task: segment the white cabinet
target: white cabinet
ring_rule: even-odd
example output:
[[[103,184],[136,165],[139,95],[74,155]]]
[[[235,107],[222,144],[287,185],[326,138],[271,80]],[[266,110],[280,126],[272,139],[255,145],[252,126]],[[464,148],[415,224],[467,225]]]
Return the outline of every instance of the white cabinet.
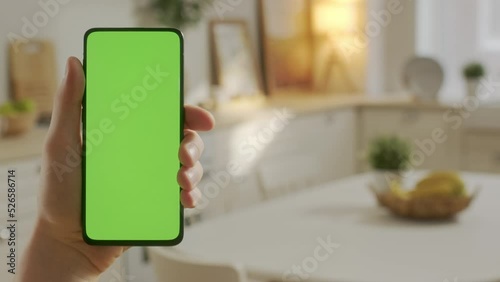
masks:
[[[355,159],[356,139],[356,111],[352,107],[311,113],[295,114],[285,110],[267,110],[260,113],[257,118],[236,125],[215,130],[209,133],[200,133],[205,143],[205,153],[201,161],[205,169],[205,176],[199,186],[206,199],[202,211],[205,217],[209,217],[258,203],[269,196],[269,190],[294,190],[305,189],[330,180],[354,174],[356,167]]]
[[[201,160],[205,170],[205,175],[199,185],[203,198],[200,207],[202,218],[212,217],[240,208],[259,203],[262,199],[256,174],[256,166],[266,153],[269,147],[275,140],[279,133],[275,125],[281,126],[283,122],[277,119],[274,110],[260,112],[257,118],[244,122],[222,128],[216,128],[213,132],[200,133],[205,143],[205,152]]]
[[[5,231],[6,227],[10,225],[7,207],[15,209],[15,219],[18,222],[13,222],[15,229],[14,235],[15,241],[11,241],[11,245],[15,243],[16,263],[16,270],[18,270],[22,255],[27,246],[34,228],[37,210],[37,197],[38,191],[40,160],[37,158],[21,161],[4,163],[0,164],[0,233],[10,236],[10,232]],[[0,281],[13,281],[14,275],[8,273],[7,259],[6,257],[10,252],[9,241],[0,238],[0,253],[2,257],[0,265]],[[15,203],[9,203],[13,205],[9,207],[7,186],[8,184],[8,172],[10,169],[15,171]]]
[[[340,109],[322,112],[298,115],[292,119],[267,147],[257,165],[258,176],[263,190],[267,197],[271,197],[294,190],[306,189],[324,182],[353,174],[355,170],[355,133],[356,117],[353,109]]]
[[[198,186],[202,193],[203,197],[196,211],[201,212],[201,219],[213,217],[223,214],[231,210],[236,205],[244,206],[252,204],[252,199],[241,197],[245,184],[243,179],[247,175],[252,173],[252,167],[255,162],[255,158],[248,158],[239,152],[239,147],[246,135],[242,129],[249,127],[252,123],[247,123],[242,125],[220,129],[216,129],[214,132],[200,134],[205,143],[205,151],[200,161],[204,168],[204,176]],[[252,191],[258,191],[254,188]],[[255,200],[257,203],[260,199]]]
[[[416,106],[414,107],[395,108],[393,107],[361,107],[360,112],[359,151],[366,155],[369,145],[372,140],[382,135],[397,135],[407,139],[412,143],[414,150],[410,162],[411,167],[415,169],[460,169],[460,129],[453,129],[444,117],[445,110],[420,108]],[[361,159],[358,166],[360,171],[366,171],[369,167],[365,159]]]
[[[500,132],[491,130],[480,130],[472,131],[473,130],[465,132],[464,136],[462,166],[463,170],[494,173],[500,173]]]
[[[259,190],[263,199],[270,194],[303,189],[322,182],[366,171],[370,169],[366,159],[366,154],[372,140],[383,135],[397,135],[410,141],[414,149],[410,159],[410,165],[412,169],[470,170],[488,172],[498,172],[500,168],[500,151],[497,147],[500,141],[498,135],[481,133],[463,134],[468,128],[456,127],[455,119],[450,119],[449,108],[432,105],[409,104],[405,105],[353,105],[352,106],[293,115],[284,120],[276,117],[288,116],[274,110],[263,110],[247,121],[202,134],[206,144],[206,150],[203,163],[208,173],[203,183],[213,187],[214,181],[208,177],[215,174],[220,180],[223,174],[229,174],[230,180],[220,185],[221,181],[215,182],[221,188],[226,188],[221,197],[211,201],[215,207],[214,215],[259,202]],[[238,173],[233,175],[228,167],[238,167]]]
[[[327,113],[324,117],[326,120],[325,135],[324,140],[318,140],[327,150],[322,154],[323,166],[323,180],[327,181],[353,175],[356,171],[356,166],[357,150],[356,146],[357,140],[357,122],[358,124],[357,109],[347,108]]]
[[[288,172],[288,176],[295,174],[301,174],[301,171],[309,171],[314,170],[316,175],[310,175],[314,178],[314,182],[322,182],[353,174],[355,170],[354,156],[355,150],[356,117],[354,110],[350,109],[341,109],[323,112],[298,115],[284,128],[283,132],[279,134],[263,155],[263,157],[260,163],[272,162],[276,162],[279,157],[283,159],[283,166],[290,165],[291,169]]]
[[[15,232],[16,254],[16,268],[18,268],[23,253],[26,248],[35,224],[37,209],[37,197],[39,185],[40,155],[41,154],[43,141],[47,133],[47,128],[36,128],[20,137],[14,138],[0,138],[0,256],[0,281],[8,282],[13,281],[14,275],[8,273],[7,259],[6,257],[12,247],[8,245],[8,241],[2,238],[2,236],[10,236],[10,233],[5,230],[8,225],[8,204],[7,200],[8,170],[12,169],[15,170],[16,192],[15,214],[17,219]]]

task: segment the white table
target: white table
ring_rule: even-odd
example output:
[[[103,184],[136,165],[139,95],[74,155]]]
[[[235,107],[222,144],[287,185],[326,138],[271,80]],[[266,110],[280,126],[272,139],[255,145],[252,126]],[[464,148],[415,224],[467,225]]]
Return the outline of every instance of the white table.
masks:
[[[307,281],[388,282],[429,282],[458,281],[463,282],[500,281],[500,176],[464,173],[464,178],[468,184],[482,186],[481,192],[475,202],[455,220],[450,222],[416,222],[395,218],[378,206],[365,185],[370,181],[370,175],[361,175],[328,184],[264,203],[260,205],[207,221],[186,229],[184,242],[176,248],[185,254],[212,261],[225,262],[229,261],[242,263],[253,277],[282,280],[294,265],[302,266],[303,273],[310,275]],[[326,252],[321,251],[315,259],[315,250],[320,246],[319,239],[327,240],[328,236],[340,246],[325,258]]]

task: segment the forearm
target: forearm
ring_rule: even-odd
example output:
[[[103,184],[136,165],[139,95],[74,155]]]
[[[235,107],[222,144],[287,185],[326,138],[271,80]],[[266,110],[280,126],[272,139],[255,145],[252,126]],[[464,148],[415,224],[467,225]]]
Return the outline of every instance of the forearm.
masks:
[[[16,282],[45,282],[49,281],[54,282],[94,282],[98,280],[98,272],[88,259],[77,250],[70,247],[59,241],[54,239],[41,228],[37,226],[28,246],[21,258],[21,262],[19,272],[17,276]]]

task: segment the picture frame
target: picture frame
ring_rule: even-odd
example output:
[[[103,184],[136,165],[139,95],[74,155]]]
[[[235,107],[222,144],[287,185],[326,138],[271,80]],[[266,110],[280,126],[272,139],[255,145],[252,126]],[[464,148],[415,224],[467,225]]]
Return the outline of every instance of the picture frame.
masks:
[[[309,0],[258,0],[258,7],[260,37],[262,44],[263,51],[262,58],[264,67],[265,79],[265,89],[269,96],[283,92],[289,93],[296,92],[302,93],[314,91],[314,73],[315,43],[313,36],[311,21],[312,13],[312,6]]]
[[[264,94],[262,76],[261,72],[258,66],[256,54],[251,44],[248,27],[246,22],[242,20],[212,20],[209,26],[210,45],[212,62],[212,84],[216,92],[217,100],[230,100],[235,98],[260,96]]]
[[[258,0],[259,28],[263,51],[262,57],[263,71],[265,75],[265,87],[267,95],[354,95],[363,94],[365,87],[366,75],[367,48],[358,43],[367,41],[365,34],[367,9],[365,0],[338,1],[334,0]]]

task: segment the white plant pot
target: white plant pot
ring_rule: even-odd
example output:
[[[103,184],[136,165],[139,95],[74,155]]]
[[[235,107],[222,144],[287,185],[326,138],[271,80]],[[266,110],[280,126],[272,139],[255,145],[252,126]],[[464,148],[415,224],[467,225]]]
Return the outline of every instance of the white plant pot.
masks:
[[[477,91],[480,84],[480,79],[468,79],[466,80],[467,88],[467,96],[472,97],[476,97],[477,95]]]
[[[390,189],[390,185],[392,181],[400,181],[402,177],[400,171],[394,170],[377,170],[373,172],[373,187],[379,195],[380,194],[385,193],[389,191]]]

